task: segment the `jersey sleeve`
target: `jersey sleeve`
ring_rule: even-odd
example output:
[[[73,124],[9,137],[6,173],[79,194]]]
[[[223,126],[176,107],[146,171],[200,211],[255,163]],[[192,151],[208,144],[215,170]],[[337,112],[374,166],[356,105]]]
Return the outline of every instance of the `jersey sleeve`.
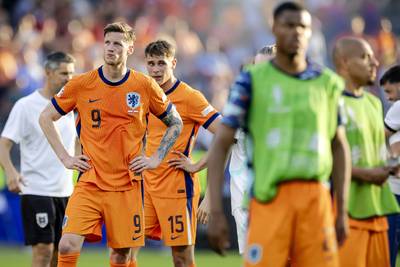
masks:
[[[396,131],[400,130],[400,101],[396,101],[391,107],[388,111],[385,117],[384,122],[386,128],[392,132],[398,132]]]
[[[212,124],[212,123],[220,114],[207,100],[201,92],[196,90],[193,90],[189,97],[187,112],[188,116],[194,121],[201,125],[206,129]]]
[[[250,106],[251,98],[251,78],[249,72],[242,72],[236,79],[231,88],[228,100],[223,110],[223,117],[221,122],[226,125],[232,128],[236,129],[241,127],[246,129],[247,123],[247,118],[248,110]]]
[[[394,133],[394,134],[390,136],[389,140],[389,144],[392,145],[395,143],[400,142],[400,132],[398,132]]]
[[[9,115],[8,119],[2,132],[1,136],[11,140],[16,143],[18,144],[26,135],[26,129],[27,125],[26,116],[24,110],[23,103],[19,100],[14,106],[11,111]]]
[[[78,93],[77,87],[78,87],[77,83],[75,79],[73,79],[66,84],[52,99],[51,101],[56,110],[62,115],[65,115],[74,109],[76,105],[77,101],[77,91]]]
[[[156,116],[160,119],[163,119],[168,113],[171,109],[172,108],[172,104],[168,99],[164,92],[155,81],[151,80],[149,84],[150,86],[149,101],[150,105],[149,103],[150,112]]]

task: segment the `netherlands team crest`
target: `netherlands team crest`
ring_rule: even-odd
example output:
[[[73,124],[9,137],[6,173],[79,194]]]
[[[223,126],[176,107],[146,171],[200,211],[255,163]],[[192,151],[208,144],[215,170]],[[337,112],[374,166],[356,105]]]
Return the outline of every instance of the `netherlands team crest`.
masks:
[[[139,94],[135,92],[128,92],[126,96],[126,100],[127,106],[131,108],[135,108],[139,106],[140,104],[140,94]]]

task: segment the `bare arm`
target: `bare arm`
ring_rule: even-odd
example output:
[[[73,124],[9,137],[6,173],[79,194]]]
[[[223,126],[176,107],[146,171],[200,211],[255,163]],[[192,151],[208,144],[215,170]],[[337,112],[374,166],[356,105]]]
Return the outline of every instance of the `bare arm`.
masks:
[[[192,162],[189,157],[178,151],[173,151],[173,153],[180,157],[171,159],[168,161],[169,165],[169,166],[179,168],[191,173],[195,173],[200,171],[206,168],[209,155],[209,150],[198,162],[194,163]],[[215,134],[220,123],[222,117],[220,116],[219,116],[211,123],[207,129],[209,131],[214,134]]]
[[[209,194],[211,206],[211,213],[208,231],[208,235],[211,247],[219,254],[224,254],[224,250],[229,246],[229,233],[226,218],[223,211],[222,196],[222,189],[224,178],[224,168],[226,159],[231,146],[234,142],[234,137],[236,130],[225,125],[221,124],[217,132],[209,153],[208,168],[208,175],[207,175]]]
[[[183,124],[181,118],[179,114],[173,106],[167,114],[162,120],[167,127],[166,131],[161,140],[158,148],[156,152],[149,158],[143,155],[135,158],[130,162],[129,169],[135,172],[139,173],[147,169],[153,169],[157,167],[161,163],[176,141],[180,134],[182,130]]]
[[[384,127],[385,135],[386,138],[388,138],[392,136],[395,132],[394,132],[390,130],[386,127]]]
[[[183,123],[181,118],[175,107],[173,106],[170,111],[162,120],[163,122],[167,127],[166,131],[164,135],[161,140],[160,144],[155,155],[153,156],[155,157],[161,162],[165,157],[175,143],[181,132],[183,127]]]
[[[382,166],[371,168],[362,168],[353,166],[352,171],[352,175],[353,179],[357,179],[357,180],[369,183],[380,185],[384,183],[388,179],[389,175],[397,173],[399,165],[398,167],[396,161],[393,163],[388,162],[388,166]],[[398,138],[399,134],[396,133],[387,139],[387,146],[392,155],[396,157],[398,155],[400,147],[394,143]]]
[[[360,181],[371,183],[379,185],[383,184],[387,179],[389,175],[394,173],[396,168],[387,166],[382,166],[384,167],[369,168],[365,168],[353,167],[352,170],[352,177]]]
[[[23,185],[23,179],[22,177],[16,169],[11,160],[10,153],[10,151],[13,145],[13,142],[9,139],[5,138],[1,137],[3,138],[0,138],[0,164],[4,169],[7,181],[7,186],[9,190],[9,191],[14,192],[16,193],[21,192],[21,182]]]
[[[87,161],[91,159],[84,155],[74,156],[69,155],[67,151],[62,143],[61,139],[54,125],[54,121],[56,121],[61,118],[61,116],[51,103],[45,108],[40,115],[39,119],[39,123],[49,143],[60,160],[66,168],[71,169],[75,169],[79,171],[84,172],[91,168]]]
[[[333,163],[333,169],[332,173],[333,185],[335,193],[336,205],[337,209],[336,232],[339,245],[343,244],[348,232],[347,217],[347,207],[349,187],[351,178],[351,166],[350,149],[345,135],[345,131],[343,127],[339,126],[336,133],[332,143]]]

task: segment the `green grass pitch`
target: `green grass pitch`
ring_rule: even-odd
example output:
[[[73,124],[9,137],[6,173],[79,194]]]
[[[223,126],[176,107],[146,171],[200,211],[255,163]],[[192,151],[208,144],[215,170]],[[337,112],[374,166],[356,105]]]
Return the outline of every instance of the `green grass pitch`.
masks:
[[[221,257],[210,251],[195,251],[196,267],[238,267],[242,266],[242,259],[236,251],[228,253],[225,257]],[[15,267],[26,267],[30,266],[31,253],[28,248],[20,247],[12,247],[0,246],[0,266]],[[139,267],[173,267],[171,254],[169,249],[161,250],[154,250],[144,249],[139,253],[138,262]],[[78,267],[109,267],[108,251],[104,248],[84,248],[78,262]]]

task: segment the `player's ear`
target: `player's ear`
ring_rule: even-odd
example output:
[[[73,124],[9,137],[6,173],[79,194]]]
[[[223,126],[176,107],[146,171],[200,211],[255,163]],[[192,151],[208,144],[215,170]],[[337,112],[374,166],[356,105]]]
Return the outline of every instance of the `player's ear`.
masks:
[[[45,68],[45,73],[47,77],[51,75],[54,71],[53,70],[49,68]]]
[[[128,55],[132,55],[134,51],[134,44],[133,43],[129,45],[128,50]]]
[[[174,57],[172,61],[172,68],[175,69],[177,63],[177,59]]]

